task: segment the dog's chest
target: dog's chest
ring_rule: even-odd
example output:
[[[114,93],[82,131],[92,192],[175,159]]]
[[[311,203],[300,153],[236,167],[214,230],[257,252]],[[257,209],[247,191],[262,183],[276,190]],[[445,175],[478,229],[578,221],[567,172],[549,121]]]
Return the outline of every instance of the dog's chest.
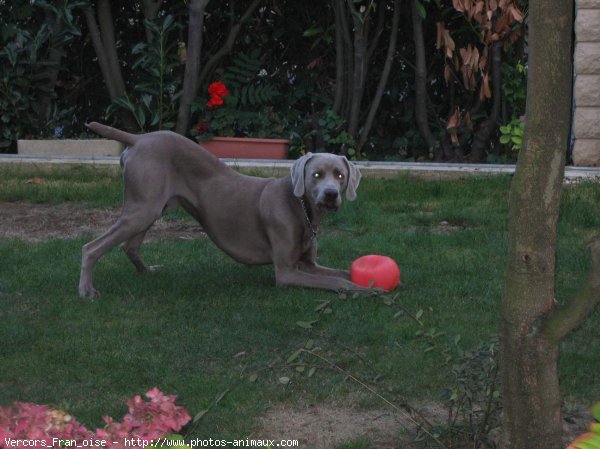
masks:
[[[303,255],[310,255],[316,253],[317,245],[317,235],[313,231],[309,229],[305,229],[303,233],[302,238],[301,246]]]

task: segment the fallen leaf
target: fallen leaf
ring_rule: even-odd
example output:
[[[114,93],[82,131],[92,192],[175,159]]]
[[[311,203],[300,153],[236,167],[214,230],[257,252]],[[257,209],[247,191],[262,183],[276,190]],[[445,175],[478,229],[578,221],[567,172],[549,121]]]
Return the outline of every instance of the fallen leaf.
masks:
[[[314,324],[318,322],[318,320],[314,320],[310,321],[297,321],[296,324],[300,327],[304,328],[305,329],[312,329]]]
[[[297,350],[289,356],[286,362],[288,364],[292,363],[293,362],[298,359],[303,352],[304,352],[303,348]]]

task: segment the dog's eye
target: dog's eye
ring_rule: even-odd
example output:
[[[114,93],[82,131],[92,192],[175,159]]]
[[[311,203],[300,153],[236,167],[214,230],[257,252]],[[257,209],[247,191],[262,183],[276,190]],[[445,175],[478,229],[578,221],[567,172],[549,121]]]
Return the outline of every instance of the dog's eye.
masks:
[[[313,174],[313,178],[318,179],[322,177],[322,176],[321,172],[316,172],[314,173]]]
[[[344,180],[345,177],[344,174],[340,173],[337,174],[337,179],[342,180]]]

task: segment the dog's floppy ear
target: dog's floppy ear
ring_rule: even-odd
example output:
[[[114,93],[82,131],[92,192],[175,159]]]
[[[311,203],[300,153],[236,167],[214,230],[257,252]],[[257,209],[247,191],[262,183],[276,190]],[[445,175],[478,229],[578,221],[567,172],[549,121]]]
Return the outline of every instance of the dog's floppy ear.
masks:
[[[361,173],[358,167],[353,163],[349,161],[346,157],[342,156],[348,168],[348,181],[346,189],[346,197],[348,201],[352,201],[356,199],[357,195],[356,191],[359,185],[361,177]]]
[[[293,192],[296,197],[302,197],[305,192],[305,181],[304,176],[305,166],[308,161],[313,157],[313,153],[310,152],[295,161],[291,168],[291,177],[293,189]]]

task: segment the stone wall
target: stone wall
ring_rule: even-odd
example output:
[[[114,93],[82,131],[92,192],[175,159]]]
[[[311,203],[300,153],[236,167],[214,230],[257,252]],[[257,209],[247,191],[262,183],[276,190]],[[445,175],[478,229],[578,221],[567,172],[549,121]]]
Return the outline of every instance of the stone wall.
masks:
[[[573,150],[573,161],[575,165],[586,166],[600,166],[600,0],[577,0],[575,27],[576,38],[575,51],[575,72],[574,95],[575,105],[573,131],[575,139]]]

